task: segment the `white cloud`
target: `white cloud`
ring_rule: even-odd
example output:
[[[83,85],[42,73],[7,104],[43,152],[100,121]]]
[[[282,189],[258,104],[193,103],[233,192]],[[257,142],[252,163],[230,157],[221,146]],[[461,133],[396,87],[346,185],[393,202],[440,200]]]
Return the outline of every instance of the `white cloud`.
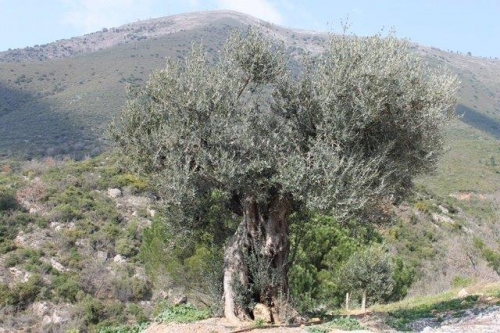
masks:
[[[278,24],[283,24],[284,20],[281,14],[273,3],[267,0],[254,0],[250,1],[248,0],[217,0],[217,4],[220,8],[233,10],[245,13],[254,16],[263,20]]]
[[[114,27],[140,19],[144,19],[151,16],[150,8],[153,0],[60,0],[68,10],[63,18],[63,22],[73,26],[85,33],[96,31],[106,27]]]

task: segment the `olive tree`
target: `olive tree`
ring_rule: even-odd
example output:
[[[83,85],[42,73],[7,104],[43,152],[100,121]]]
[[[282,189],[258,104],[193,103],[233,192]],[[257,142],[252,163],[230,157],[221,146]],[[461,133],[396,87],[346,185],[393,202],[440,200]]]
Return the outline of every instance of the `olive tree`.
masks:
[[[367,298],[368,297],[375,301],[381,301],[390,296],[396,283],[393,278],[394,270],[391,260],[391,256],[381,245],[373,245],[352,254],[340,270],[339,275],[339,283],[345,288],[347,292],[361,292],[362,296],[362,311],[365,311]],[[345,301],[348,302],[348,296]]]
[[[303,59],[299,71],[291,72],[290,61],[283,45],[264,36],[261,32],[250,29],[247,33],[233,33],[215,59],[196,46],[185,61],[168,60],[166,67],[153,73],[147,83],[129,100],[120,117],[112,126],[111,132],[121,152],[135,170],[152,176],[171,215],[187,224],[203,219],[200,202],[215,191],[223,195],[232,214],[241,218],[239,226],[225,247],[224,268],[224,314],[234,320],[252,317],[251,303],[260,302],[269,305],[276,320],[280,313],[278,296],[288,294],[289,219],[292,213],[300,209],[322,212],[343,220],[360,216],[383,199],[399,200],[408,193],[414,177],[433,170],[443,148],[441,127],[454,113],[456,82],[454,77],[442,72],[429,69],[409,48],[409,44],[390,35],[361,38],[332,35],[321,55]],[[241,298],[241,291],[256,285],[257,276],[249,263],[257,260],[266,271],[259,270],[259,289]],[[268,282],[263,284],[262,274],[268,274]]]

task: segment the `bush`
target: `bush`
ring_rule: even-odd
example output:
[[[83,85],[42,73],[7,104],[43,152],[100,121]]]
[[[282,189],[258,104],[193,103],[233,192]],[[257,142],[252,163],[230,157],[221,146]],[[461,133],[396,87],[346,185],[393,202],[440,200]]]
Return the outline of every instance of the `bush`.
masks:
[[[127,238],[121,238],[116,241],[115,249],[117,253],[121,255],[129,258],[133,257],[138,254],[139,250],[139,244],[134,240]]]
[[[372,302],[387,300],[392,294],[395,283],[393,277],[394,271],[391,260],[391,255],[380,245],[368,247],[351,255],[339,273],[339,282],[346,292],[364,292]]]
[[[0,241],[13,240],[17,235],[20,229],[21,230],[28,225],[44,218],[40,218],[18,210],[16,211],[10,211],[4,213],[0,212]]]
[[[346,331],[361,330],[362,328],[358,321],[356,319],[345,317],[340,318],[336,318],[331,321],[318,326],[311,327],[307,329],[308,332],[313,333],[328,333],[335,329],[338,329]]]
[[[52,283],[52,288],[54,295],[55,299],[66,302],[75,303],[78,297],[77,296],[80,289],[80,283],[78,277],[67,273],[62,273],[62,274],[54,276]]]
[[[131,193],[138,193],[146,191],[149,187],[149,185],[145,179],[137,177],[138,176],[128,173],[123,174],[119,174],[113,177],[110,183],[110,187],[121,187],[119,188],[127,187]]]
[[[105,319],[106,319],[105,307],[100,301],[92,298],[88,295],[79,305],[79,310],[80,314],[83,318],[84,324],[88,326],[97,324]]]
[[[6,292],[6,293],[3,297],[3,301],[5,305],[11,305],[16,307],[20,309],[24,309],[33,302],[35,301],[41,292],[44,285],[42,277],[38,274],[33,274],[28,280],[28,281],[16,284],[11,290]]]
[[[2,186],[0,186],[0,212],[4,211],[15,210],[19,208],[19,205],[16,199],[16,194],[14,190],[10,188]]]
[[[129,269],[125,268],[118,272],[117,276],[112,282],[114,293],[116,298],[123,302],[131,302],[145,300],[150,299],[152,295],[151,285],[150,285],[149,281],[140,278],[134,275],[133,267]]]
[[[161,312],[155,319],[156,322],[163,323],[173,323],[171,322],[180,323],[188,323],[197,321],[209,318],[209,310],[200,310],[196,308],[190,304],[183,304],[178,306],[172,306],[168,307]]]
[[[148,321],[148,318],[145,313],[143,309],[136,304],[132,303],[129,303],[127,307],[127,312],[134,317],[137,322],[140,323],[144,323]]]

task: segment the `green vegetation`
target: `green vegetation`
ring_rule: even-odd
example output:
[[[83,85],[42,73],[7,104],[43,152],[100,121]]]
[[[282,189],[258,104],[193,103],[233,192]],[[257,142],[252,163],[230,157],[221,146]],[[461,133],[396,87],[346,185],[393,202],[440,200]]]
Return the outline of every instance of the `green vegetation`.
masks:
[[[353,253],[341,268],[339,275],[339,284],[343,286],[347,291],[362,293],[362,309],[365,310],[366,306],[367,296],[375,302],[382,302],[390,297],[394,288],[395,283],[393,277],[394,273],[394,269],[391,261],[391,257],[387,250],[380,246],[371,246],[363,250]]]
[[[424,318],[435,318],[439,320],[445,314],[450,315],[450,313],[455,314],[455,313],[459,314],[463,310],[471,308],[478,303],[479,297],[476,295],[472,295],[462,299],[454,299],[428,304],[424,304],[412,307],[408,309],[400,309],[389,312],[390,317],[388,321],[388,324],[397,329],[403,331],[411,330],[407,325],[413,321]]]
[[[211,315],[207,310],[200,310],[189,304],[182,304],[177,306],[168,306],[163,310],[156,316],[155,321],[161,323],[188,323],[206,319]]]
[[[151,284],[144,274],[138,274],[134,265],[141,266],[138,256],[143,227],[139,226],[147,219],[140,216],[130,218],[125,211],[118,210],[115,202],[107,195],[107,189],[118,184],[125,193],[141,195],[150,190],[144,179],[122,173],[115,163],[116,159],[108,155],[94,159],[78,162],[48,159],[17,164],[14,168],[6,168],[0,174],[0,185],[3,208],[0,212],[0,258],[6,282],[0,284],[0,307],[5,307],[13,317],[29,315],[32,302],[44,301],[55,305],[72,304],[70,315],[81,320],[72,327],[84,330],[119,324],[126,321],[142,323],[147,320],[145,310],[135,304],[152,298]],[[105,269],[117,254],[127,263],[111,265],[111,272]],[[94,252],[105,253],[105,258],[96,261]],[[16,320],[4,322],[16,324]],[[143,205],[144,212],[149,207]]]
[[[474,241],[474,245],[480,250],[482,255],[484,258],[488,263],[488,265],[500,275],[500,251],[496,251],[489,248],[485,246],[484,242],[480,239],[475,237]]]
[[[363,328],[356,319],[347,317],[340,317],[332,320],[326,323],[308,328],[307,331],[311,333],[329,333],[333,329],[339,329],[347,331],[359,330],[363,329]]]

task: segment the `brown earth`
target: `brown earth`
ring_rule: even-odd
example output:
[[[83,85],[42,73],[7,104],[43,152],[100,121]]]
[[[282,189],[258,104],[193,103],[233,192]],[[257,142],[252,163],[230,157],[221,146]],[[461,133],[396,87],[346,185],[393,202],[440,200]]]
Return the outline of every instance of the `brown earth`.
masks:
[[[225,333],[238,333],[242,332],[261,333],[308,333],[306,326],[298,327],[268,327],[256,328],[250,323],[243,323],[242,325],[238,326],[233,325],[224,318],[210,318],[210,319],[188,324],[154,324],[144,331],[144,333]],[[356,331],[349,331],[352,333],[366,333],[373,332],[375,331],[361,330]],[[331,330],[332,333],[348,332],[342,330]]]

